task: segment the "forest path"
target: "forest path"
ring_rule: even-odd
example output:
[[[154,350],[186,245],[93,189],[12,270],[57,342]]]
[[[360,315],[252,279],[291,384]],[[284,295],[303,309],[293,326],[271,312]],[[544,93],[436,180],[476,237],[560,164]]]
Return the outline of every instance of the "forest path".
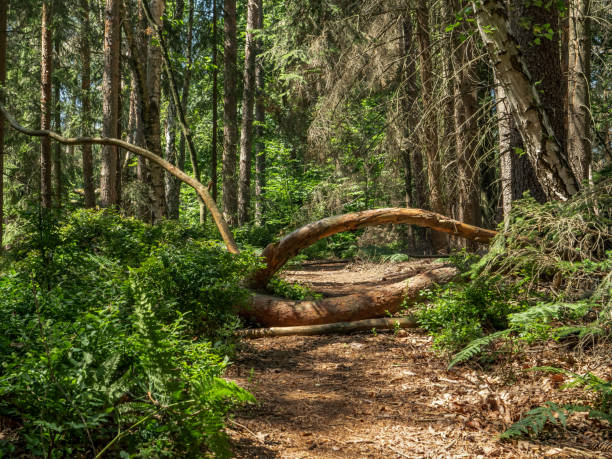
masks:
[[[464,367],[446,371],[446,361],[435,354],[431,347],[431,339],[419,330],[364,332],[347,335],[271,337],[243,342],[226,377],[253,392],[259,403],[241,409],[227,426],[237,458],[385,458],[450,457],[607,457],[591,450],[594,438],[582,422],[561,433],[551,432],[544,443],[518,442],[504,443],[496,442],[494,437],[529,408],[549,400],[564,402],[558,397],[580,399],[580,391],[555,391],[560,382],[549,375],[521,370],[534,365],[554,365],[570,369],[575,362],[557,347],[523,355],[502,367],[486,372]],[[368,266],[333,264],[307,266],[300,270],[284,271],[284,278],[293,281],[308,279],[313,289],[327,294],[348,293],[398,275],[398,271],[427,269],[431,260],[387,265]]]

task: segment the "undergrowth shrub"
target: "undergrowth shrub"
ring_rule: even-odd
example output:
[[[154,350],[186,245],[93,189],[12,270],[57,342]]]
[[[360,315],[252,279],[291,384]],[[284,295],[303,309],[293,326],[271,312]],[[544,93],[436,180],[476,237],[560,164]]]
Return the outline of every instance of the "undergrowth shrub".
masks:
[[[235,404],[254,400],[249,393],[222,378],[231,348],[230,331],[239,322],[232,308],[246,295],[236,284],[255,263],[251,255],[232,256],[216,243],[198,240],[202,232],[170,222],[154,227],[107,212],[79,211],[62,221],[42,217],[32,221],[26,236],[7,257],[12,262],[4,267],[0,281],[0,419],[11,428],[0,441],[0,456],[32,455],[50,457],[69,457],[105,455],[155,457],[201,456],[207,451],[222,457],[230,455],[222,428],[225,416]]]

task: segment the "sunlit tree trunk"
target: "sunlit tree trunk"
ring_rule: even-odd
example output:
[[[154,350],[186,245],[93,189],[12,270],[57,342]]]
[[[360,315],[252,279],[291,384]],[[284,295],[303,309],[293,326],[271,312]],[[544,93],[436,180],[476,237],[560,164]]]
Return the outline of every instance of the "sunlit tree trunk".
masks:
[[[224,0],[224,147],[222,163],[223,189],[223,216],[231,227],[237,224],[237,191],[236,158],[238,134],[237,117],[237,45],[236,0]]]
[[[256,46],[252,30],[256,28],[256,23],[258,22],[259,6],[255,0],[248,0],[247,9],[247,19],[245,49],[245,56],[242,105],[242,116],[240,146],[240,158],[239,177],[238,200],[238,223],[243,226],[249,219],[251,173],[253,130],[253,115],[255,92],[255,70]]]
[[[217,202],[218,188],[218,175],[217,171],[218,157],[218,100],[219,96],[218,83],[218,35],[217,31],[218,21],[218,13],[217,0],[212,0],[213,20],[212,35],[212,58],[213,74],[212,103],[212,134],[211,157],[210,166],[211,192],[213,199]]]
[[[590,56],[591,52],[590,15],[590,0],[569,0],[568,22],[567,71],[568,75],[567,122],[568,155],[577,178],[580,182],[591,179],[592,145],[591,122],[589,88],[591,73]]]
[[[61,144],[55,143],[53,150],[53,160],[52,175],[55,183],[54,190],[54,194],[55,206],[60,209],[62,205],[62,183],[61,150]],[[54,108],[53,112],[54,124],[56,132],[61,133],[61,110],[60,95],[61,85],[60,81],[56,81],[54,87]],[[55,47],[56,63],[55,68],[59,67],[59,59],[60,43],[56,38]]]
[[[417,25],[416,34],[418,45],[421,82],[421,97],[425,113],[423,122],[423,136],[422,143],[427,159],[427,175],[429,190],[429,207],[434,211],[442,214],[446,213],[444,208],[442,188],[442,170],[440,162],[438,137],[436,128],[435,111],[431,109],[434,102],[433,93],[433,74],[431,54],[431,45],[429,33],[429,5],[427,0],[418,0],[416,10]],[[438,252],[446,249],[448,238],[444,235],[434,231],[431,235],[433,251]]]
[[[6,67],[7,29],[7,17],[9,0],[4,1],[0,1],[0,86],[4,87],[6,80]],[[0,117],[0,203],[0,253],[3,249],[3,237],[4,215],[4,149],[5,127],[5,121],[3,117]],[[4,97],[3,92],[0,92],[0,102],[4,103]]]
[[[45,130],[49,130],[51,126],[52,86],[52,68],[53,64],[52,55],[52,32],[51,28],[52,14],[52,2],[50,1],[43,1],[42,9],[41,42],[41,129]],[[50,209],[52,204],[51,165],[51,143],[48,137],[41,138],[40,177],[41,204],[44,209]]]
[[[81,132],[84,137],[90,135],[91,127],[91,100],[90,96],[91,76],[91,52],[89,40],[90,27],[89,10],[89,0],[81,0],[81,10],[82,18],[80,35],[82,73],[81,78],[81,86],[82,128]],[[91,145],[82,145],[82,152],[83,181],[84,197],[84,203],[86,208],[91,208],[95,207],[95,197],[93,181],[93,162]]]
[[[118,124],[119,101],[120,65],[119,57],[120,47],[120,0],[106,0],[105,13],[104,46],[104,61],[102,85],[103,91],[103,137],[118,138],[117,128]],[[105,207],[118,206],[119,200],[117,178],[117,147],[104,145],[103,149],[100,182],[100,206]]]

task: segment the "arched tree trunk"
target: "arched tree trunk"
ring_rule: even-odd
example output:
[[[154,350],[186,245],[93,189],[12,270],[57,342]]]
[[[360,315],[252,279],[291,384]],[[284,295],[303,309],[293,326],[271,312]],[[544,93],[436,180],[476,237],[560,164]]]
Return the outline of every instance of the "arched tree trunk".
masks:
[[[266,263],[266,267],[256,272],[251,279],[251,287],[256,288],[264,288],[272,276],[290,259],[309,246],[322,239],[340,232],[350,231],[370,226],[385,224],[411,224],[432,229],[436,231],[462,237],[480,243],[487,244],[498,232],[469,225],[449,218],[437,213],[420,209],[400,208],[383,208],[330,217],[306,225],[294,231],[278,242],[269,244],[262,253]]]

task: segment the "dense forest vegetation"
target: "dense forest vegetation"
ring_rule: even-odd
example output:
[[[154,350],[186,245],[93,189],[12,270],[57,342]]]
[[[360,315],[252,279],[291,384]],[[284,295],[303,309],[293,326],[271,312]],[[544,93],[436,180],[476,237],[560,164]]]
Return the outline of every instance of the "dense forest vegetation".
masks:
[[[552,389],[547,402],[518,407],[490,436],[509,443],[520,437],[535,440],[580,419],[599,437],[589,450],[609,451],[612,419],[612,365],[609,358],[612,332],[612,44],[610,4],[601,0],[379,0],[349,1],[205,0],[0,0],[0,457],[232,457],[228,423],[264,439],[233,419],[231,414],[265,402],[225,375],[250,337],[326,333],[389,328],[391,340],[405,326],[430,334],[433,357],[453,371],[504,372],[539,347],[558,345],[573,363],[527,365],[519,371],[547,373],[562,388],[583,388],[561,402]],[[319,263],[374,263],[409,268],[410,274],[380,277],[361,288],[319,291],[309,279],[297,284],[283,270],[287,263],[315,271]],[[412,457],[413,451],[392,449],[398,457]],[[329,457],[315,451],[299,457]],[[258,457],[254,449],[239,457]]]

